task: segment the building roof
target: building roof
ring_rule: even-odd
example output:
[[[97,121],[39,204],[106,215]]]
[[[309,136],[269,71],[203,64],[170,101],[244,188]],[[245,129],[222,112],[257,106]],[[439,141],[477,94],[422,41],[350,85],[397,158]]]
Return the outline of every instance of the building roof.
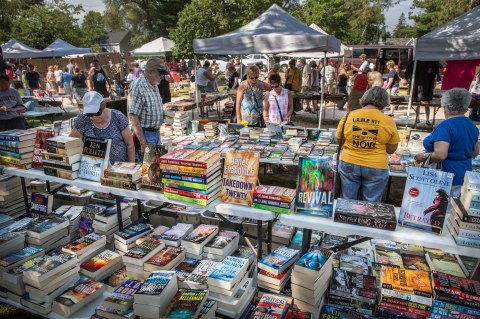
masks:
[[[97,44],[103,45],[107,45],[118,44],[127,36],[129,35],[130,31],[112,31],[114,32],[109,32],[106,37],[107,38],[101,38],[97,39]]]
[[[383,44],[388,45],[395,45],[400,46],[409,45],[413,45],[414,38],[386,38]]]

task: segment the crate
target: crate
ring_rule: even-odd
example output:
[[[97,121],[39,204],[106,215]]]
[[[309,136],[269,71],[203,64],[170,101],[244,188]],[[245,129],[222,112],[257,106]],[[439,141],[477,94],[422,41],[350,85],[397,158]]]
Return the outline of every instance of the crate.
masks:
[[[86,193],[79,195],[71,194],[67,192],[62,191],[58,191],[54,196],[53,208],[55,209],[63,205],[69,205],[82,206],[85,204],[92,203],[92,199],[91,198],[94,193],[91,191],[87,191]]]
[[[179,212],[178,215],[182,223],[191,224],[195,227],[199,226],[202,222],[201,214],[199,213],[183,213]]]

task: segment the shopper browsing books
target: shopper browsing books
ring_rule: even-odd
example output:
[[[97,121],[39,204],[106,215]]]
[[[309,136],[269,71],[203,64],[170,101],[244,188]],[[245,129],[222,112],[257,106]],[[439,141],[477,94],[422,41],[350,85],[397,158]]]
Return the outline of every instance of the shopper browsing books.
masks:
[[[344,199],[357,199],[357,193],[361,190],[363,201],[380,202],[382,197],[383,191],[388,181],[388,154],[393,154],[397,148],[399,141],[399,135],[394,120],[388,116],[383,114],[382,110],[390,103],[387,91],[379,87],[374,87],[365,92],[360,101],[362,109],[349,112],[343,117],[338,126],[336,136],[339,143],[343,148],[340,159],[339,168],[342,187],[341,192]]]
[[[16,89],[10,88],[10,80],[7,74],[0,74],[0,131],[3,131],[15,129],[26,129],[26,122],[21,113],[25,113],[26,109],[20,96],[20,95]]]
[[[441,100],[441,104],[444,109],[444,113],[446,120],[439,124],[429,136],[424,139],[423,143],[426,153],[420,153],[415,156],[416,161],[422,163],[429,159],[431,162],[442,163],[442,171],[454,173],[454,178],[451,194],[454,198],[460,196],[460,189],[463,183],[465,172],[472,170],[472,158],[475,158],[479,153],[479,147],[477,143],[479,137],[479,133],[478,129],[469,118],[465,116],[471,101],[471,95],[467,90],[459,88],[454,88],[444,93]]]
[[[112,139],[110,155],[110,161],[112,164],[116,162],[135,162],[135,151],[127,117],[126,117],[119,111],[106,108],[102,95],[94,91],[90,91],[85,94],[83,98],[84,109],[84,113],[79,115],[75,118],[74,123],[70,136],[75,137],[82,137],[86,136],[106,138]]]

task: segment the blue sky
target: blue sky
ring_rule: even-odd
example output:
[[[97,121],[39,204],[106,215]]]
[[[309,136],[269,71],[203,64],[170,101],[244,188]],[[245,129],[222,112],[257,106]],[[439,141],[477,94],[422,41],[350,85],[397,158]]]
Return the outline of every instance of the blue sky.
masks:
[[[401,13],[404,12],[408,18],[408,12],[413,0],[403,0],[402,2],[389,10],[385,15],[387,27],[389,30],[393,30],[396,24]],[[82,4],[85,11],[89,11],[91,10],[101,12],[103,13],[104,9],[104,5],[103,1],[99,0],[67,0],[67,2],[77,5]]]

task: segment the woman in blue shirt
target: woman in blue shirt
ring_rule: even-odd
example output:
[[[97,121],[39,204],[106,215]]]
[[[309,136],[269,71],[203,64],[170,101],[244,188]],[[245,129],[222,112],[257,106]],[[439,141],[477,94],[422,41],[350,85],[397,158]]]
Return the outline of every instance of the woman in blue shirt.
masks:
[[[454,88],[444,93],[441,100],[441,104],[444,108],[445,120],[435,128],[431,135],[424,139],[424,146],[426,153],[417,154],[414,159],[420,163],[425,161],[430,157],[431,162],[441,162],[443,171],[454,173],[453,185],[451,194],[454,198],[460,196],[460,189],[463,183],[465,172],[472,170],[472,159],[478,155],[479,151],[478,141],[479,135],[478,129],[469,118],[465,116],[471,101],[471,96],[469,92],[462,88]]]

